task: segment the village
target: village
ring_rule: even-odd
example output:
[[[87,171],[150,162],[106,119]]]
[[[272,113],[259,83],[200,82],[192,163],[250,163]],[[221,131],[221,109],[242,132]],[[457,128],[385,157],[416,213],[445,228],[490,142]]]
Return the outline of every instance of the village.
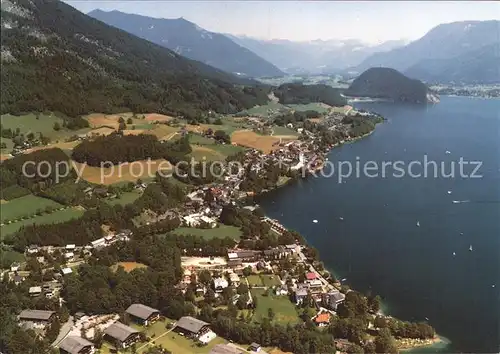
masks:
[[[234,307],[242,318],[252,318],[257,321],[273,319],[284,324],[308,320],[319,328],[327,327],[337,315],[337,308],[345,301],[350,289],[332,277],[318,260],[310,256],[308,246],[297,242],[259,249],[244,247],[245,243],[241,242],[222,256],[203,255],[202,248],[197,256],[183,256],[181,260],[183,275],[181,282],[175,286],[184,294],[193,291],[195,300],[209,299],[220,308]],[[279,187],[293,178],[305,177],[323,167],[327,152],[336,145],[352,140],[343,121],[346,115],[333,113],[322,122],[328,130],[341,132],[346,137],[335,144],[324,145],[316,134],[290,123],[289,129],[300,129],[300,140],[278,141],[268,154],[255,149],[246,149],[240,156],[238,170],[233,168],[230,161],[222,162],[223,175],[215,182],[191,188],[184,203],[160,215],[149,210],[142,211],[148,215],[146,226],[165,220],[175,220],[184,228],[216,231],[222,226],[221,215],[228,205],[253,214],[259,206],[248,204],[249,199],[257,193],[251,188],[241,188],[252,173],[257,179],[264,178],[271,167],[281,171],[272,188]],[[151,346],[159,345],[169,350],[183,343],[178,352],[199,347],[209,354],[223,354],[257,352],[266,353],[259,343],[238,345],[216,335],[209,323],[190,316],[184,316],[176,321],[162,316],[161,311],[141,303],[129,305],[124,314],[95,315],[77,312],[62,325],[59,335],[52,345],[62,353],[77,354],[95,353],[96,332],[103,333],[104,342],[99,352],[141,352]],[[78,266],[89,261],[97,250],[127,242],[134,236],[132,230],[124,229],[115,231],[108,230],[106,235],[85,245],[68,244],[60,247],[30,245],[25,249],[26,264],[13,263],[5,275],[18,286],[30,275],[30,268],[41,266],[42,280],[27,290],[30,297],[44,297],[64,302],[61,291],[67,278],[78,271]],[[57,315],[54,311],[25,309],[18,316],[18,324],[24,328],[35,329],[41,336]],[[278,238],[290,232],[277,221],[260,215],[258,223],[267,227],[272,238]],[[84,194],[109,197],[106,189],[87,187]],[[133,188],[141,194],[151,182],[138,181]],[[337,348],[350,345],[347,340],[337,340]],[[375,318],[381,313],[373,312],[369,329],[374,327]],[[258,193],[266,192],[269,187],[263,187]],[[209,131],[205,136],[214,136]],[[116,269],[126,264],[118,264]]]

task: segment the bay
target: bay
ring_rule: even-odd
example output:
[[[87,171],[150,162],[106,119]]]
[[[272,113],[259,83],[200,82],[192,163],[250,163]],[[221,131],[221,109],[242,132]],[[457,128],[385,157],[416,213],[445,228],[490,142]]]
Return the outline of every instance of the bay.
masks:
[[[459,97],[441,97],[441,103],[424,107],[386,103],[362,103],[355,106],[382,114],[388,121],[378,126],[373,134],[359,141],[333,149],[327,156],[336,168],[340,162],[350,162],[353,167],[359,162],[361,169],[359,179],[355,174],[340,181],[338,172],[329,177],[312,177],[298,181],[260,197],[257,201],[269,216],[277,219],[289,228],[299,231],[311,245],[317,248],[327,268],[355,289],[381,295],[388,313],[404,320],[427,321],[452,343],[430,351],[459,352],[500,352],[500,100]],[[425,159],[438,163],[438,175],[435,179],[430,164],[427,177],[413,178],[408,175],[408,165],[413,161],[424,163]],[[458,166],[461,157],[466,161],[481,161],[480,178],[465,178],[459,175]],[[380,175],[383,161],[399,161],[406,167],[406,176],[395,178],[393,169],[387,167],[385,178]],[[368,160],[378,165],[378,177],[365,177],[362,168]],[[441,162],[448,175],[454,162],[456,171],[453,178],[442,176]],[[464,172],[470,176],[472,165],[464,165]],[[414,175],[424,171],[413,164]]]

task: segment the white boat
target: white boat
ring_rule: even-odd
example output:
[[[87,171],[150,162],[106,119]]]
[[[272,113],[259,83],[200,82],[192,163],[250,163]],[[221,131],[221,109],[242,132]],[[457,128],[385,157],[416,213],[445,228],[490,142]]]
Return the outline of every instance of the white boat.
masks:
[[[419,221],[417,221],[416,226],[419,227],[420,227],[420,225]]]
[[[343,278],[342,280],[341,278],[341,282],[343,282],[347,280],[347,278]]]
[[[453,256],[456,256],[456,254],[457,253],[453,252]]]
[[[472,251],[473,250],[472,245],[470,245],[469,250],[470,251]]]
[[[448,194],[451,194],[453,192],[451,191],[447,191]]]
[[[447,150],[446,151],[445,153],[447,154],[450,154],[451,152]]]
[[[343,217],[339,217],[340,220],[344,220],[344,218]]]
[[[318,220],[314,219],[313,222],[314,223],[318,223]]]

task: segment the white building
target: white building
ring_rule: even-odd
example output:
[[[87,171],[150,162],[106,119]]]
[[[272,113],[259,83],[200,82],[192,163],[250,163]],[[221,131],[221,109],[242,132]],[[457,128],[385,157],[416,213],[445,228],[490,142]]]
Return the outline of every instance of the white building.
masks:
[[[63,275],[67,275],[72,273],[72,269],[68,267],[66,268],[62,268],[61,271]]]
[[[238,275],[235,273],[229,273],[230,280],[233,286],[237,287],[240,283],[240,279]]]
[[[215,292],[222,292],[223,289],[228,287],[229,286],[228,282],[225,278],[220,277],[218,278],[214,278],[213,280]]]

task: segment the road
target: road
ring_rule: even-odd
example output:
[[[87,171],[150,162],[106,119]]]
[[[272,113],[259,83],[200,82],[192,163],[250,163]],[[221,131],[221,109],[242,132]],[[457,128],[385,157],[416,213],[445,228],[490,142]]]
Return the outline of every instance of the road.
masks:
[[[328,290],[334,289],[334,286],[327,281],[321,274],[321,273],[316,270],[310,263],[309,265],[309,271],[315,273],[317,277]],[[299,256],[304,263],[307,264],[307,260],[305,256],[302,251],[301,249],[298,253]]]
[[[57,347],[66,337],[74,324],[73,318],[74,317],[70,316],[67,322],[62,325],[58,336],[54,342],[52,343],[52,347]]]

